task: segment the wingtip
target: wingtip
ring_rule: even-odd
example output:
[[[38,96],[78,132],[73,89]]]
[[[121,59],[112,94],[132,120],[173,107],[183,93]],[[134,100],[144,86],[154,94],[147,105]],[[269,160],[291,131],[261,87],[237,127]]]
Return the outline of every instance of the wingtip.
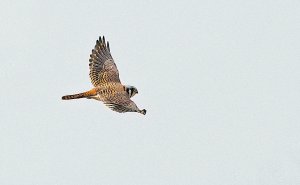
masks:
[[[147,110],[145,109],[144,109],[140,111],[141,114],[146,115]]]
[[[110,50],[109,42],[107,40],[107,46],[109,52]]]

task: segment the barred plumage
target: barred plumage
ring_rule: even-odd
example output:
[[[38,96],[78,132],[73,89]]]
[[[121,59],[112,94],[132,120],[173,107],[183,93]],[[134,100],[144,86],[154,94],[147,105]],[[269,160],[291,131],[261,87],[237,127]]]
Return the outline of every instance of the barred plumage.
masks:
[[[89,74],[92,84],[96,87],[91,90],[84,93],[63,96],[62,99],[65,100],[81,98],[95,99],[101,101],[111,109],[114,111],[122,113],[125,112],[137,112],[146,115],[146,109],[140,110],[130,98],[139,92],[137,90],[134,86],[122,85],[119,77],[119,73],[116,65],[111,55],[110,51],[109,42],[106,43],[104,36],[95,42],[96,44],[90,55],[89,64],[90,72]]]

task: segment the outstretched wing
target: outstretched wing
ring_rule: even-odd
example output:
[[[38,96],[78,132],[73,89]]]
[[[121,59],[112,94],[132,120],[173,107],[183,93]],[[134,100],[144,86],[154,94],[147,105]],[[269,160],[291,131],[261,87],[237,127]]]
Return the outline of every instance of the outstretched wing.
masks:
[[[120,113],[131,112],[135,112],[139,110],[135,103],[131,100],[128,94],[124,91],[123,92],[119,92],[115,93],[115,94],[104,101],[104,104],[110,108],[112,110]]]
[[[96,44],[90,56],[89,63],[90,71],[89,76],[90,74],[91,81],[94,86],[97,86],[101,84],[112,82],[121,83],[119,77],[119,73],[116,64],[115,64],[110,52],[109,44],[108,41],[106,45],[104,35],[101,39],[101,37],[98,38],[100,39],[96,41]]]

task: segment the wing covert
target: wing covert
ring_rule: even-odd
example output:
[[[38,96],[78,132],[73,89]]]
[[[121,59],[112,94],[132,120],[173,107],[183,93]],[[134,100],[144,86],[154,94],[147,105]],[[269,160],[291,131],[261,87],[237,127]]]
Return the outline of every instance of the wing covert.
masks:
[[[127,112],[135,112],[139,110],[135,103],[131,100],[128,94],[124,91],[123,92],[119,92],[115,93],[115,94],[104,101],[104,104],[112,110],[118,112],[122,113]]]

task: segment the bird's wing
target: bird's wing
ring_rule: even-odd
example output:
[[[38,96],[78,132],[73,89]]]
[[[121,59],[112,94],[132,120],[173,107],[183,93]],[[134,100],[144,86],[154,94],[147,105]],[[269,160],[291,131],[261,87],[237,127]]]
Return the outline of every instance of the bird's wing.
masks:
[[[89,73],[91,80],[92,83],[95,87],[101,84],[113,82],[117,83],[121,83],[119,77],[119,73],[116,64],[115,64],[110,52],[109,44],[108,41],[106,45],[104,35],[101,39],[101,37],[98,38],[100,39],[96,41],[96,44],[90,56],[89,63],[90,73]]]
[[[139,109],[138,108],[135,103],[131,100],[128,94],[124,91],[122,92],[118,92],[114,94],[115,95],[109,97],[109,98],[104,101],[104,104],[110,108],[112,110],[120,113],[131,112],[135,112]]]

